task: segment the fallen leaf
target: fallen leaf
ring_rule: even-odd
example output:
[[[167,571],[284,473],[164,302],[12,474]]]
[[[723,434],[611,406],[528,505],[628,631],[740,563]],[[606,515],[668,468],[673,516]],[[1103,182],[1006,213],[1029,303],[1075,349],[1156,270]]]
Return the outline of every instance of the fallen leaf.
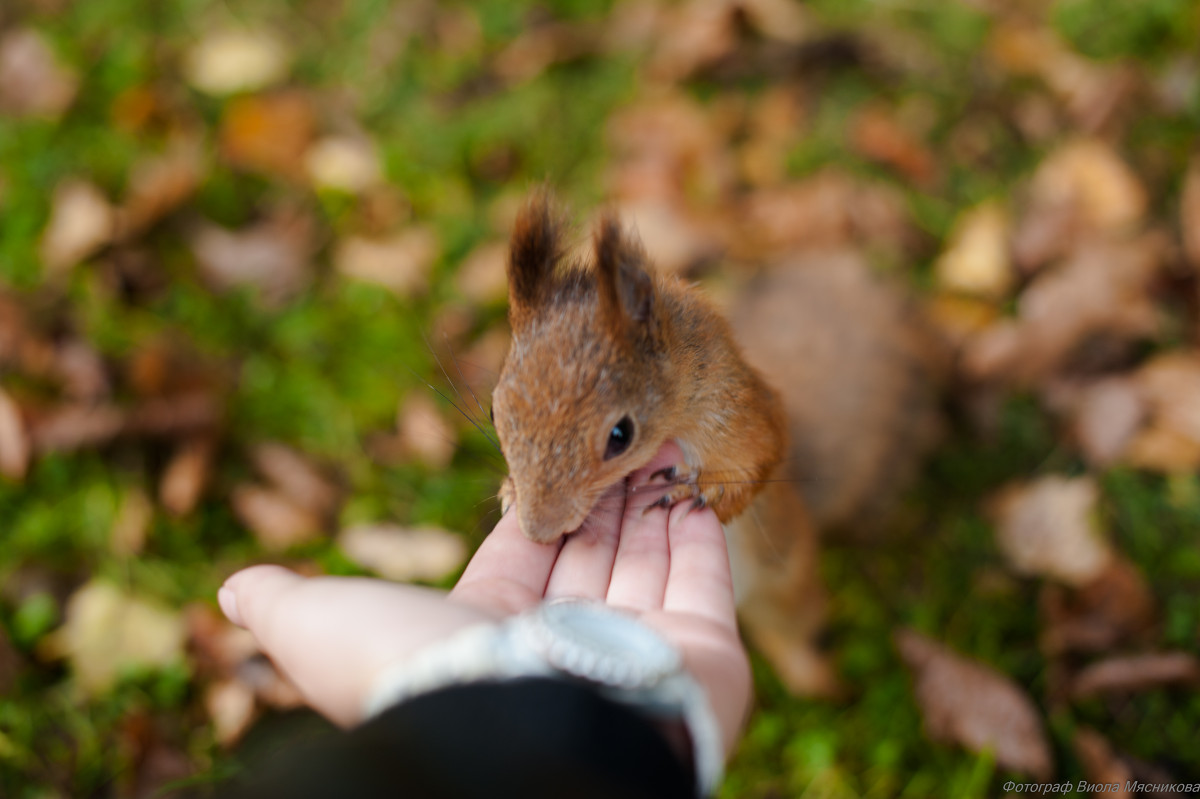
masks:
[[[493,62],[493,71],[508,83],[520,83],[530,80],[543,72],[552,65],[577,59],[596,51],[602,31],[596,25],[562,22],[551,22],[536,26],[520,34],[498,53]]]
[[[1010,679],[976,661],[965,658],[913,630],[903,629],[895,633],[894,640],[901,656],[914,675],[916,699],[921,709],[927,733],[932,740],[959,744],[976,753],[991,751],[999,768],[1028,774],[1043,782],[1049,780],[1054,770],[1053,756],[1037,709],[1023,690]]]
[[[1086,459],[1095,466],[1108,466],[1121,460],[1148,412],[1147,404],[1135,380],[1123,375],[1094,381],[1084,389],[1073,415],[1074,434]]]
[[[58,275],[96,252],[110,241],[114,233],[115,211],[103,194],[91,183],[78,179],[65,181],[57,186],[53,194],[51,216],[39,246],[39,255],[50,275]]]
[[[234,488],[232,494],[232,505],[235,514],[244,525],[249,528],[264,549],[276,552],[310,541],[318,537],[323,529],[319,516],[303,506],[298,505],[282,492],[243,482]]]
[[[1018,265],[1026,271],[1032,271],[1069,252],[1077,242],[1091,234],[1099,233],[1109,237],[1135,231],[1146,213],[1147,199],[1146,192],[1137,176],[1109,145],[1096,139],[1078,139],[1063,145],[1048,156],[1039,166],[1030,184],[1025,211],[1014,234],[1013,251]]]
[[[1077,673],[1072,682],[1071,694],[1076,699],[1083,699],[1099,693],[1122,692],[1139,692],[1167,685],[1185,684],[1190,685],[1200,683],[1200,660],[1195,655],[1185,652],[1160,652],[1137,655],[1114,656],[1088,665]]]
[[[1175,351],[1157,356],[1142,366],[1134,375],[1135,384],[1149,408],[1149,424],[1132,442],[1127,459],[1132,465],[1169,473],[1190,471],[1200,466],[1200,358],[1195,353]]]
[[[338,545],[351,560],[389,580],[400,581],[435,581],[445,578],[461,566],[466,557],[466,547],[462,537],[441,529],[430,527],[408,528],[385,524],[365,524],[346,528],[338,535]]]
[[[1185,176],[1180,202],[1179,219],[1179,226],[1184,252],[1194,270],[1200,271],[1200,157],[1194,157],[1190,163]]]
[[[118,211],[118,228],[122,237],[129,238],[144,230],[181,205],[194,194],[200,183],[205,170],[204,157],[201,142],[193,138],[182,138],[172,143],[164,154],[144,158],[132,167],[124,203]]]
[[[964,372],[977,380],[1003,379],[1022,386],[1033,385],[1051,375],[1079,364],[1085,371],[1100,372],[1129,357],[1131,344],[1151,337],[1161,329],[1162,312],[1150,293],[1161,268],[1162,242],[1156,235],[1123,242],[1096,240],[1083,243],[1065,264],[1037,276],[1019,297],[1016,320],[1004,320],[972,338],[964,348]]]
[[[862,181],[833,168],[827,168],[804,180],[754,192],[745,200],[736,233],[737,252],[755,258],[791,255],[798,249],[831,249],[849,246],[863,246],[893,251],[907,247],[914,238],[903,196],[884,185]]]
[[[30,420],[29,431],[34,451],[40,453],[71,451],[107,443],[121,433],[126,421],[125,413],[119,408],[109,405],[80,405],[63,406],[38,415]]]
[[[262,89],[280,82],[287,76],[292,55],[281,39],[269,31],[257,29],[211,31],[203,35],[187,53],[184,62],[184,76],[191,85],[203,92],[214,95],[225,95]]]
[[[177,516],[185,516],[195,509],[211,477],[215,446],[211,438],[199,437],[184,442],[176,450],[167,464],[159,484],[159,500],[167,511]]]
[[[998,202],[989,201],[963,213],[949,237],[948,247],[936,261],[934,267],[940,287],[946,290],[996,300],[1004,299],[1015,282],[1008,251],[1009,223],[1006,211]]]
[[[636,232],[657,271],[667,273],[681,273],[716,257],[722,249],[720,237],[712,227],[699,223],[677,204],[663,200],[645,199],[620,205],[620,218]]]
[[[278,442],[262,442],[250,448],[250,458],[259,474],[274,486],[294,504],[324,518],[334,513],[339,501],[337,488],[308,457],[294,449]]]
[[[0,40],[0,113],[18,116],[30,116],[56,119],[70,106],[77,92],[78,80],[74,73],[60,63],[43,38],[37,33],[28,29],[16,29],[5,34]]]
[[[425,227],[413,227],[388,239],[370,239],[355,237],[344,238],[337,246],[333,257],[334,265],[343,275],[383,286],[402,296],[408,296],[425,290],[430,269],[438,254],[439,244],[435,232]]]
[[[154,507],[144,491],[139,488],[132,488],[125,493],[109,533],[110,548],[117,557],[127,557],[139,554],[143,550],[154,516]]]
[[[304,157],[306,171],[313,184],[319,188],[334,189],[354,194],[364,192],[382,180],[382,173],[377,153],[372,143],[364,137],[346,136],[330,136],[318,140],[309,147]]]
[[[219,136],[222,155],[233,165],[246,169],[293,179],[302,179],[306,173],[306,158],[315,130],[314,109],[308,96],[298,91],[287,91],[263,95],[254,95],[237,98],[229,103],[222,118]]]
[[[209,604],[201,602],[193,602],[186,607],[185,612],[189,644],[193,654],[193,663],[200,674],[206,678],[221,680],[233,676],[240,664],[260,652],[256,639],[250,631],[236,626]]]
[[[69,339],[56,346],[53,370],[67,396],[74,400],[87,401],[96,401],[108,398],[111,393],[111,386],[107,369],[101,356],[91,345],[80,339]]]
[[[142,401],[128,410],[122,432],[130,436],[163,437],[169,438],[202,434],[211,434],[219,427],[224,415],[224,400],[214,389],[196,388]]]
[[[506,270],[508,255],[508,245],[504,242],[491,242],[476,247],[462,262],[455,275],[455,285],[458,291],[469,300],[479,305],[487,305],[503,301],[507,296],[507,279]]]
[[[1133,774],[1128,765],[1119,758],[1107,740],[1092,728],[1082,727],[1076,730],[1072,742],[1072,746],[1084,769],[1088,782],[1094,785],[1115,785],[1119,787],[1114,791],[1093,791],[1092,796],[1118,797],[1130,796],[1132,792],[1126,791],[1125,786],[1133,779]]]
[[[1081,586],[1096,578],[1111,563],[1112,551],[1100,532],[1095,516],[1098,490],[1091,477],[1068,478],[1052,475],[1026,483],[1011,485],[1003,489],[992,502],[997,522],[997,543],[1014,570],[1021,574],[1052,578],[1073,586]]]
[[[205,224],[192,236],[191,246],[202,274],[208,283],[218,290],[226,290],[242,286],[252,287],[268,305],[277,305],[305,288],[311,280],[310,246],[310,229],[307,219],[279,217],[239,231],[230,231],[214,225]]]
[[[890,167],[905,177],[921,186],[929,186],[935,181],[937,174],[936,164],[930,151],[899,123],[891,111],[872,104],[855,115],[851,130],[852,146],[865,157]]]
[[[253,689],[239,680],[233,678],[210,684],[205,691],[204,698],[205,711],[213,725],[213,733],[216,740],[221,746],[229,747],[238,741],[255,718],[256,703]]]
[[[431,398],[423,392],[411,392],[397,411],[397,422],[398,442],[404,452],[435,468],[445,468],[450,462],[457,448],[457,435],[454,429],[444,418]]]
[[[1041,643],[1048,656],[1053,657],[1068,652],[1105,652],[1125,643],[1142,640],[1155,626],[1156,617],[1154,597],[1139,570],[1126,560],[1114,557],[1103,571],[1091,581],[1074,589],[1047,583],[1042,590],[1041,609],[1044,620]]]
[[[9,479],[17,481],[23,480],[29,464],[31,449],[29,437],[19,408],[10,396],[0,387],[0,474]]]
[[[89,696],[98,695],[113,685],[125,669],[164,667],[182,660],[186,629],[180,614],[151,600],[128,593],[101,579],[94,579],[75,592],[67,602],[65,625],[43,640],[45,648],[50,655],[66,657],[70,662],[78,687]]]

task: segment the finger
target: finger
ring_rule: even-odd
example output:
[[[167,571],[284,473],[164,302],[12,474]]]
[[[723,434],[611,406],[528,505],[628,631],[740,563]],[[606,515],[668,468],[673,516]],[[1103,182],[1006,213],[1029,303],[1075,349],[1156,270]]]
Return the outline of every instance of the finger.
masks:
[[[625,510],[625,482],[621,481],[605,492],[580,529],[566,538],[550,576],[546,589],[546,598],[569,596],[603,599],[607,594]]]
[[[630,507],[628,501],[607,595],[607,603],[643,611],[662,609],[670,562],[667,530],[668,510],[655,508],[645,512],[637,507]],[[637,476],[644,478],[654,470],[653,464]]]
[[[360,578],[304,578],[278,566],[254,566],[230,577],[218,596],[231,619],[251,632],[264,653],[292,680],[309,704],[339,724],[348,725],[361,720],[364,699],[382,668],[465,626],[493,619],[477,610],[446,601],[445,595],[433,590]]]
[[[710,509],[692,510],[690,503],[682,503],[671,509],[668,522],[668,542],[670,550],[670,563],[663,603],[663,611],[698,614],[730,628],[736,629],[736,611],[728,553],[724,532],[716,516]]]
[[[664,444],[648,464],[630,475],[628,481],[627,512],[640,511],[649,511],[656,500],[660,498],[671,485],[661,471],[675,466],[678,470],[686,470],[686,464],[682,451],[673,440]]]
[[[561,546],[561,541],[550,544],[539,544],[528,539],[521,533],[515,508],[510,508],[493,530],[483,541],[451,594],[456,600],[466,602],[482,609],[494,608],[513,613],[537,603],[546,593],[548,580]]]

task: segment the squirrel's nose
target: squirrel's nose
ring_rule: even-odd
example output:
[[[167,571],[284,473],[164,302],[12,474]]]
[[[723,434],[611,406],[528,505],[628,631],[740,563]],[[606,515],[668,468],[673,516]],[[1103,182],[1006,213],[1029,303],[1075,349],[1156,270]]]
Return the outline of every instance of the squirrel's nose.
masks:
[[[530,540],[540,543],[552,543],[571,531],[557,518],[558,514],[539,513],[537,509],[528,506],[518,506],[519,514],[519,524],[523,535]]]

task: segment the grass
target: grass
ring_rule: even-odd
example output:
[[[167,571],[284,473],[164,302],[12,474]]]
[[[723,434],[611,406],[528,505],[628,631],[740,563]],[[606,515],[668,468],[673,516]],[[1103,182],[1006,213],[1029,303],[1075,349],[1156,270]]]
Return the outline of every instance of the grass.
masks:
[[[261,439],[280,439],[337,466],[349,494],[340,522],[384,518],[440,525],[482,538],[502,463],[481,437],[468,432],[449,470],[410,465],[382,470],[363,453],[363,437],[391,425],[397,401],[438,374],[424,337],[456,293],[451,279],[466,253],[493,235],[492,204],[545,179],[580,209],[602,200],[606,118],[639,93],[635,55],[583,58],[502,91],[482,78],[486,60],[520,33],[531,14],[598,21],[613,4],[586,0],[539,5],[525,0],[472,3],[479,40],[458,52],[421,37],[389,48],[385,34],[401,22],[393,3],[376,0],[224,3],[217,0],[90,0],[76,3],[29,3],[0,17],[22,19],[41,31],[80,75],[79,99],[60,122],[0,118],[0,283],[53,298],[79,332],[113,365],[162,337],[183,340],[206,362],[234,368],[238,376],[224,452]],[[890,634],[909,624],[1041,691],[1045,664],[1037,648],[1037,584],[1007,575],[979,505],[1005,480],[1082,469],[1036,402],[1017,398],[1007,406],[997,435],[985,442],[963,425],[937,455],[888,539],[827,545],[821,565],[834,602],[829,641],[852,695],[840,703],[810,702],[788,697],[763,661],[755,659],[756,708],[721,795],[728,797],[860,797],[991,796],[1010,778],[989,759],[928,741]],[[127,129],[114,122],[113,107],[130,90],[164,88],[175,115],[204,130],[210,157],[223,103],[188,89],[180,76],[180,55],[198,29],[230,20],[274,25],[297,44],[292,83],[344,108],[377,139],[387,179],[440,238],[441,252],[428,293],[404,299],[330,275],[327,243],[316,254],[321,272],[314,286],[280,309],[265,309],[246,295],[215,295],[198,280],[185,247],[189,223],[200,217],[233,227],[255,220],[264,206],[288,197],[311,209],[330,238],[352,231],[361,222],[352,200],[239,171],[216,157],[188,210],[154,229],[142,244],[166,278],[164,290],[130,302],[106,287],[96,263],[83,264],[60,285],[49,285],[35,254],[56,182],[84,174],[112,197],[121,197],[135,161],[166,146],[167,128]],[[134,487],[149,490],[164,453],[121,444],[98,450],[39,459],[23,483],[0,482],[0,622],[27,665],[0,704],[0,795],[21,799],[124,795],[131,770],[128,725],[143,719],[201,769],[220,774],[233,766],[206,726],[189,666],[129,676],[103,697],[78,703],[64,666],[38,658],[39,643],[62,621],[61,588],[98,573],[174,606],[211,599],[224,575],[261,555],[224,502],[211,501],[186,520],[156,517],[145,552],[132,562],[111,553],[107,537],[122,496]],[[1020,99],[1020,87],[970,83],[992,23],[969,4],[817,1],[805,7],[828,26],[915,41],[925,48],[929,70],[884,77],[852,66],[827,78],[807,137],[788,158],[794,177],[834,164],[877,178],[881,173],[846,146],[845,122],[872,98],[916,99],[934,109],[930,145],[940,152],[964,124],[978,125],[989,142],[985,161],[952,163],[938,191],[921,191],[893,178],[928,239],[916,259],[924,270],[960,209],[991,196],[1007,196],[1045,153],[1010,129],[997,109]],[[1119,547],[1153,580],[1168,646],[1194,649],[1200,621],[1200,485],[1193,474],[1168,480],[1119,469],[1102,476],[1104,515]],[[1075,726],[1090,723],[1138,758],[1167,764],[1181,777],[1199,774],[1200,694],[1155,690],[1118,703],[1084,705],[1049,719],[1061,779],[1084,778],[1069,744]],[[1071,0],[1054,4],[1050,21],[1063,38],[1088,56],[1160,64],[1196,50],[1199,11],[1186,0]],[[1184,114],[1139,119],[1130,135],[1131,161],[1151,151],[1177,165],[1193,144],[1199,99]],[[325,541],[302,553],[335,573],[358,571]],[[215,483],[226,488],[246,472],[236,457],[221,457]],[[1179,187],[1177,175],[1165,177],[1155,203],[1164,210]],[[481,329],[501,320],[503,308],[481,308],[474,323]],[[44,588],[25,592],[14,581],[34,573]]]

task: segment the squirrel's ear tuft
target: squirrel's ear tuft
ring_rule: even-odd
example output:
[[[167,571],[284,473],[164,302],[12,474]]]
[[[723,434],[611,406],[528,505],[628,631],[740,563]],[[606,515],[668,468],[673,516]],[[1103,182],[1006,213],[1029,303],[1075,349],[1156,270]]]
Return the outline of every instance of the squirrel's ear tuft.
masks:
[[[641,267],[644,257],[640,245],[622,232],[619,222],[612,215],[606,214],[601,219],[597,227],[594,242],[597,276],[601,303],[611,319],[616,320],[623,326],[629,322],[642,327],[653,320],[654,294],[652,279]]]
[[[507,272],[509,285],[510,315],[514,327],[545,300],[557,265],[563,254],[562,244],[564,224],[561,215],[555,210],[548,190],[539,189],[531,197],[518,214],[511,239]]]

